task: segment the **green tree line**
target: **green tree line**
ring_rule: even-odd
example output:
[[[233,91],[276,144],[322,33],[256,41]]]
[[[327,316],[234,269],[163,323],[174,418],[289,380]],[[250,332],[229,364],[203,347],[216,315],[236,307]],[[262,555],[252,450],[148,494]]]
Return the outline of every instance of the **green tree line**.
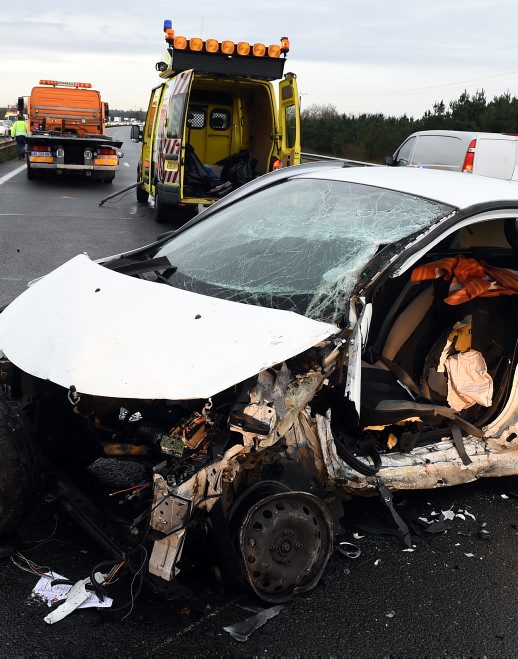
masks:
[[[301,112],[301,128],[302,150],[352,159],[376,162],[383,162],[384,155],[391,155],[406,137],[415,131],[438,129],[518,133],[518,98],[507,92],[490,100],[486,98],[485,91],[481,90],[471,95],[466,91],[447,105],[442,100],[436,103],[418,119],[405,115],[399,116],[386,116],[382,113],[354,115],[348,114],[340,114],[333,105],[312,105]]]

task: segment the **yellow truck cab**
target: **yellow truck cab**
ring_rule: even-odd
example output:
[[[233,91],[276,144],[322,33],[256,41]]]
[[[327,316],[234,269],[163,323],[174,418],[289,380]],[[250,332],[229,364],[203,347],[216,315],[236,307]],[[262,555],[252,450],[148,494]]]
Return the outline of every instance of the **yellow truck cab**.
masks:
[[[155,219],[160,222],[172,217],[176,206],[189,206],[194,212],[201,206],[209,205],[225,194],[252,179],[277,168],[300,163],[300,115],[296,76],[291,73],[283,74],[289,46],[288,38],[282,37],[280,45],[266,45],[175,36],[171,21],[164,21],[164,27],[167,51],[156,67],[163,82],[152,90],[144,128],[133,126],[131,137],[134,142],[143,142],[137,174],[141,183],[137,188],[137,200],[146,204],[150,195],[155,199]],[[273,83],[279,79],[277,101]]]

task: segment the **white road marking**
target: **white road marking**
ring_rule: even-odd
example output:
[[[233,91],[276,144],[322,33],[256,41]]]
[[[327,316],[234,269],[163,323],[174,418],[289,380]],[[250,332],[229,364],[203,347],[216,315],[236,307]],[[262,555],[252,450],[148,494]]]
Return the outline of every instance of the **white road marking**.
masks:
[[[27,214],[17,213],[0,213],[0,216],[24,216]]]
[[[21,166],[0,178],[0,185],[1,185],[9,180],[15,176],[19,173],[26,169],[26,165],[25,164],[21,165]]]
[[[126,167],[130,167],[130,164],[128,162],[124,162],[123,165]]]

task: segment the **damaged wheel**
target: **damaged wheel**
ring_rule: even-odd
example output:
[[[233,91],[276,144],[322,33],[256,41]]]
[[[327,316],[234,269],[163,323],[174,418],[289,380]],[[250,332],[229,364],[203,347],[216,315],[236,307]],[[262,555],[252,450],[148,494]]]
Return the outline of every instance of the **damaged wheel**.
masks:
[[[14,401],[1,394],[0,399],[0,537],[12,532],[28,509],[30,505],[37,486],[39,475],[37,454],[33,441],[30,427],[20,406]]]
[[[289,491],[268,496],[254,503],[245,514],[240,526],[238,538],[242,569],[245,579],[256,595],[266,602],[277,603],[288,601],[294,594],[311,590],[317,585],[332,551],[332,521],[327,509],[317,497],[303,492]]]

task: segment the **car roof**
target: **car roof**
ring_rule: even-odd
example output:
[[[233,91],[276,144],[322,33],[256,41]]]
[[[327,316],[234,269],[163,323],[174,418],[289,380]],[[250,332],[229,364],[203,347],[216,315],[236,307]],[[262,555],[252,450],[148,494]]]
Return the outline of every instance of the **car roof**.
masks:
[[[516,135],[496,132],[467,131],[447,130],[425,130],[423,131],[418,131],[413,133],[408,137],[419,136],[432,136],[453,137],[457,137],[462,139],[485,138],[497,139],[514,140],[518,139]]]
[[[402,167],[352,167],[350,168],[330,168],[299,175],[303,178],[324,179],[364,184],[384,188],[429,199],[461,209],[467,208],[475,204],[493,203],[501,201],[515,201],[518,208],[518,183],[497,179],[458,172],[449,172],[424,168]]]

